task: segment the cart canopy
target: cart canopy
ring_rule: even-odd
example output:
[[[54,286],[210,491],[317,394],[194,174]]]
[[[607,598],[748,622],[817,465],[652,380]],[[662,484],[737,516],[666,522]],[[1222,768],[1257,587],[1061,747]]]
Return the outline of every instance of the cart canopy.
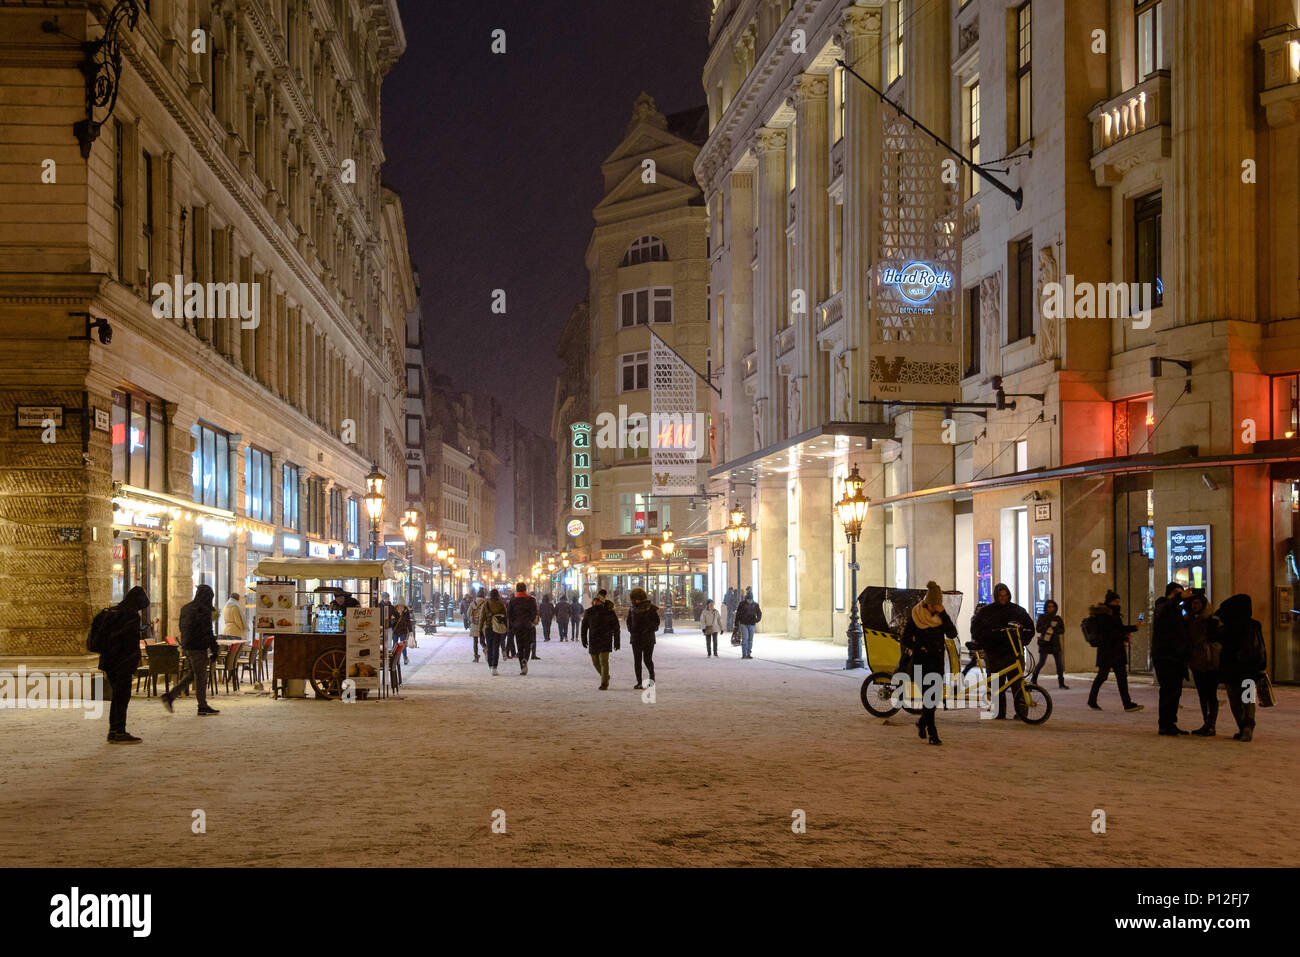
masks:
[[[375,579],[392,578],[394,574],[391,562],[361,559],[290,558],[263,558],[254,570],[254,575],[266,578],[342,580],[351,579]]]

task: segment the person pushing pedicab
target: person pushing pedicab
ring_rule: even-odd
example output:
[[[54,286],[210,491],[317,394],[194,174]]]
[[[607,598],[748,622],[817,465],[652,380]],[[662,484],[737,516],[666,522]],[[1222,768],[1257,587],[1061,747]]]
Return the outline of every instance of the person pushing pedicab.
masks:
[[[995,675],[1016,662],[1016,654],[1011,642],[1004,632],[1009,627],[1019,627],[1023,637],[1034,632],[1034,623],[1024,608],[1013,602],[1009,588],[1003,583],[997,583],[993,590],[994,601],[982,607],[973,617],[971,623],[972,644],[977,644],[983,651],[989,680],[999,681],[996,719],[1006,719],[1006,689]],[[1013,692],[1025,708],[1023,682],[1018,682]]]

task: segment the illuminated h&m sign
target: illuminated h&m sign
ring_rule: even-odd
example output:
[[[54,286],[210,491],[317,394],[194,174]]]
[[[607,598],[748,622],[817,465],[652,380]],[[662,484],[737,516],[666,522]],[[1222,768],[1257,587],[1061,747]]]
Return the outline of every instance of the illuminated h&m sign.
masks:
[[[953,277],[949,270],[937,270],[927,262],[913,261],[901,268],[885,267],[882,272],[881,281],[883,285],[896,287],[901,297],[907,302],[913,305],[922,305],[928,302],[938,291],[952,289]]]

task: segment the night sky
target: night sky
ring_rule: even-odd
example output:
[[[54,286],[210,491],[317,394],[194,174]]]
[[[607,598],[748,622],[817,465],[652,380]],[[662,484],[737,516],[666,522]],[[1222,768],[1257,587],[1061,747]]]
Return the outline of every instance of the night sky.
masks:
[[[703,73],[711,0],[476,0],[467,4],[438,0],[398,0],[409,45],[383,84],[384,181],[402,194],[412,257],[421,279],[427,353],[435,374],[447,374],[458,389],[496,394],[527,426],[548,434],[558,363],[558,338],[574,304],[587,296],[585,251],[594,223],[591,212],[602,194],[599,165],[620,141],[639,92],[650,92],[662,112],[671,113],[704,104]],[[492,289],[507,290],[507,315],[491,313]],[[506,54],[491,53],[491,33],[506,30]]]

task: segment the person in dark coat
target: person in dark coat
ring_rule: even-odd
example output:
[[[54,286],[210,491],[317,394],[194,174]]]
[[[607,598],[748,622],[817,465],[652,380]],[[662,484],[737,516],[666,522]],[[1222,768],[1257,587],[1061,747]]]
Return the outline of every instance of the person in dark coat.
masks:
[[[105,609],[96,616],[101,645],[98,667],[104,673],[111,691],[107,743],[128,744],[140,743],[141,739],[126,732],[126,717],[132,690],[132,680],[141,660],[140,639],[145,626],[141,616],[150,604],[149,596],[141,586],[133,586],[117,605]]]
[[[521,675],[526,675],[528,671],[528,663],[536,635],[536,627],[539,617],[539,610],[537,600],[528,594],[524,581],[516,584],[516,594],[508,603],[508,621],[511,633],[515,639]]]
[[[972,645],[982,649],[989,675],[993,676],[1015,663],[1015,650],[1005,632],[1007,628],[1016,627],[1020,629],[1022,642],[1033,631],[1034,623],[1024,608],[1013,602],[1010,590],[1004,583],[997,583],[993,590],[994,601],[981,607],[974,615],[971,622]],[[1006,689],[999,684],[996,718],[1006,720]],[[1017,682],[1014,692],[1018,710],[1027,710],[1028,706],[1023,697],[1023,682]]]
[[[573,610],[570,604],[561,597],[560,601],[554,604],[553,609],[554,618],[561,638],[563,641],[568,631],[570,618]]]
[[[1177,726],[1179,703],[1187,670],[1189,640],[1184,613],[1184,589],[1182,583],[1170,582],[1166,587],[1164,597],[1156,600],[1153,611],[1151,654],[1153,668],[1159,688],[1158,733],[1164,736],[1176,736],[1190,733]]]
[[[556,617],[557,607],[552,601],[552,596],[548,593],[543,596],[539,611],[543,631],[544,641],[548,643],[551,639],[550,634],[552,624]],[[560,630],[560,642],[565,640],[564,628]]]
[[[607,690],[609,683],[609,655],[617,646],[620,625],[612,602],[606,599],[604,589],[593,597],[591,607],[584,613],[580,624],[582,644],[588,649],[593,665],[602,678],[598,690]]]
[[[1037,684],[1048,655],[1053,655],[1058,675],[1058,684],[1061,689],[1068,690],[1065,680],[1063,660],[1062,638],[1064,631],[1063,622],[1058,612],[1057,602],[1048,598],[1044,603],[1044,612],[1038,616],[1035,626],[1039,656],[1031,681]]]
[[[956,638],[957,630],[944,608],[942,591],[936,582],[930,581],[923,601],[914,605],[904,628],[901,642],[912,654],[913,675],[909,677],[916,681],[915,671],[919,668],[922,705],[922,713],[916,724],[920,736],[923,740],[928,737],[930,745],[941,745],[935,722],[935,712],[942,702],[946,654],[946,638]]]
[[[644,662],[650,686],[654,684],[655,680],[653,653],[656,640],[655,636],[660,624],[658,609],[650,601],[645,590],[639,587],[633,589],[630,594],[632,604],[626,619],[632,648],[636,681],[634,690],[642,690],[642,666]]]
[[[570,607],[569,640],[573,641],[577,641],[581,619],[584,613],[584,610],[578,595],[575,594],[570,597]]]
[[[173,711],[174,700],[189,686],[193,685],[198,705],[198,716],[217,715],[219,711],[208,706],[206,697],[208,682],[209,656],[219,654],[219,648],[213,628],[213,589],[206,584],[200,584],[196,589],[194,598],[181,609],[179,622],[181,635],[180,644],[185,653],[189,666],[182,677],[171,691],[163,694],[160,699],[169,713]]]
[[[724,628],[727,631],[733,631],[735,627],[734,615],[736,607],[739,603],[739,598],[737,590],[733,587],[728,587],[724,595],[722,603],[726,611],[726,622]]]
[[[1221,681],[1220,670],[1221,644],[1218,639],[1220,620],[1210,613],[1206,596],[1201,590],[1193,590],[1188,598],[1188,614],[1186,620],[1189,639],[1188,652],[1188,662],[1197,692],[1203,718],[1202,726],[1189,732],[1193,735],[1206,737],[1215,736],[1219,704],[1217,692]]]
[[[1122,618],[1120,596],[1112,590],[1107,590],[1103,604],[1091,606],[1089,610],[1089,626],[1096,640],[1096,663],[1098,671],[1090,689],[1088,704],[1093,710],[1101,710],[1097,700],[1100,689],[1113,670],[1124,709],[1128,713],[1142,710],[1143,706],[1133,702],[1130,696],[1127,681],[1127,650],[1131,634],[1137,630],[1137,626],[1125,625]]]
[[[757,623],[761,621],[762,615],[761,607],[753,598],[752,588],[746,588],[744,595],[737,606],[734,614],[735,628],[739,631],[741,638],[741,659],[752,659],[752,652],[754,636]]]
[[[1257,694],[1267,665],[1267,655],[1260,622],[1252,618],[1252,600],[1248,594],[1238,594],[1226,599],[1215,614],[1220,623],[1219,638],[1222,644],[1220,673],[1227,692],[1229,705],[1238,728],[1233,740],[1252,741],[1255,727]]]
[[[403,640],[410,641],[413,636],[414,629],[413,620],[409,606],[402,604],[395,607],[395,619],[392,626],[392,636],[395,644]],[[406,646],[403,650],[403,664],[409,664],[409,657]]]

